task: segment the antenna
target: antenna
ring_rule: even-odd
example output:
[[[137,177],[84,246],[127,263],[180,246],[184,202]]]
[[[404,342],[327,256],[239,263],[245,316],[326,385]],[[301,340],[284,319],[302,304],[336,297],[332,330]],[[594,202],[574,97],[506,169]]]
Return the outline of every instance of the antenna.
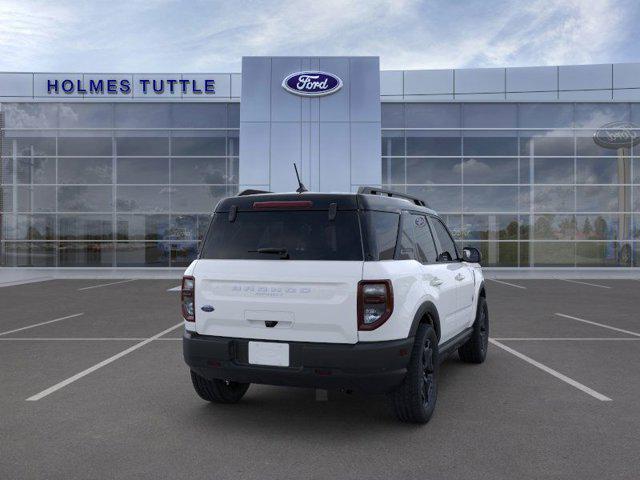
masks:
[[[294,161],[294,167],[297,179],[299,186],[296,190],[297,193],[301,193],[309,191],[308,190],[302,182],[301,182],[299,174],[296,163]]]

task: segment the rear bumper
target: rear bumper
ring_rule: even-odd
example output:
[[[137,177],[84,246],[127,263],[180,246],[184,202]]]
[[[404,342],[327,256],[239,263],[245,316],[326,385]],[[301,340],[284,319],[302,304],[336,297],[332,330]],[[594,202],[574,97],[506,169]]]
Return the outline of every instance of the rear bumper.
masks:
[[[277,367],[253,365],[248,363],[248,343],[251,339],[208,336],[200,335],[186,331],[183,337],[183,352],[185,361],[192,370],[203,377],[211,379],[222,379],[245,383],[252,383],[328,389],[346,389],[370,393],[382,393],[391,390],[399,385],[404,378],[413,344],[413,338],[392,341],[359,343],[353,345],[320,343],[290,342],[290,367]]]

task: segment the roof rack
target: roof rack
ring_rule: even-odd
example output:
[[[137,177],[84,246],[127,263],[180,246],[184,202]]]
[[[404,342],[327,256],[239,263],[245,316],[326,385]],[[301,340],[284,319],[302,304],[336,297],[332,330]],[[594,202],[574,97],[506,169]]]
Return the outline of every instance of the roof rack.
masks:
[[[424,200],[402,193],[390,190],[387,190],[375,187],[365,186],[361,186],[358,190],[357,194],[365,194],[385,196],[405,199],[410,201],[419,206],[428,208],[428,204]]]
[[[264,194],[272,193],[274,192],[269,191],[253,189],[246,189],[240,192],[239,192],[237,196],[243,196],[259,194]]]

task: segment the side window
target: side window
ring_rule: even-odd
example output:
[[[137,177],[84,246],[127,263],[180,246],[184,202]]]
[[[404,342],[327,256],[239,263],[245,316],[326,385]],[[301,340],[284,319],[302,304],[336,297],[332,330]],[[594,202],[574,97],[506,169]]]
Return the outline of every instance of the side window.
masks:
[[[369,244],[369,251],[375,261],[384,260],[393,260],[396,244],[400,215],[396,213],[375,211],[365,211],[365,217],[367,228],[367,237]]]
[[[422,263],[433,263],[436,261],[437,253],[436,249],[429,225],[425,216],[421,215],[411,215],[413,225],[416,248],[415,258]]]
[[[406,212],[402,213],[402,229],[400,233],[399,246],[397,257],[398,260],[411,260],[416,259],[415,253],[413,224],[414,216]]]
[[[430,218],[429,222],[438,241],[438,255],[439,261],[451,261],[458,260],[458,256],[454,241],[445,227],[439,219],[434,218]]]

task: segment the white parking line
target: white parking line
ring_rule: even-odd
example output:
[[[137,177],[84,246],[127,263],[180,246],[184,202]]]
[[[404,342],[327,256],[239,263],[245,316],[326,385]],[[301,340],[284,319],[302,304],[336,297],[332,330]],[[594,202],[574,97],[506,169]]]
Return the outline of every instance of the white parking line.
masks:
[[[97,288],[113,285],[131,282],[138,280],[136,279],[129,279],[125,280],[114,282],[103,284],[95,285],[87,287],[79,288],[78,291],[82,291]]]
[[[12,340],[21,341],[138,341],[145,340],[147,337],[131,337],[133,338],[125,337],[7,337],[3,338],[0,338],[0,341],[14,341]]]
[[[17,286],[26,284],[37,283],[53,280],[53,278],[49,277],[34,277],[30,278],[19,280],[3,282],[0,282],[0,288],[5,287]]]
[[[557,279],[559,280],[567,282],[585,285],[602,288],[609,289],[613,287],[609,286],[580,281],[567,279]]]
[[[179,291],[181,291],[181,285],[178,285],[178,286],[167,289],[168,292]]]
[[[92,341],[139,341],[146,340],[146,337],[3,337],[0,341]],[[618,337],[492,337],[497,341],[640,341],[640,338]],[[166,337],[153,339],[153,341],[181,341],[183,337]]]
[[[4,338],[0,338],[0,341],[72,341],[137,341],[146,340],[146,337],[6,337]],[[166,340],[175,341],[182,340],[182,337],[168,337],[164,338],[157,338],[153,341],[168,341]]]
[[[535,360],[507,346],[492,338],[488,339],[492,344],[521,359],[532,365],[553,376],[597,399],[601,401],[612,401],[612,399],[586,386]]]
[[[1,331],[0,336],[7,335],[12,333],[29,329],[43,325],[52,323],[80,316],[84,314],[84,312],[79,313],[62,317],[47,321],[38,323],[8,331],[2,332]]]
[[[640,337],[640,333],[618,328],[612,326],[599,323],[568,315],[560,313],[555,313],[555,315],[566,318],[597,326],[619,332],[624,333],[638,337]]]
[[[510,286],[516,288],[522,289],[526,289],[526,287],[519,285],[498,280],[494,279],[487,279],[487,280],[502,284]]]
[[[616,337],[532,337],[528,338],[516,337],[506,337],[502,338],[494,337],[494,340],[501,341],[640,341],[640,338]]]
[[[26,401],[37,401],[72,383],[97,370],[115,361],[172,331],[185,324],[181,322],[161,332],[138,343],[107,359],[52,386],[26,399]]]

